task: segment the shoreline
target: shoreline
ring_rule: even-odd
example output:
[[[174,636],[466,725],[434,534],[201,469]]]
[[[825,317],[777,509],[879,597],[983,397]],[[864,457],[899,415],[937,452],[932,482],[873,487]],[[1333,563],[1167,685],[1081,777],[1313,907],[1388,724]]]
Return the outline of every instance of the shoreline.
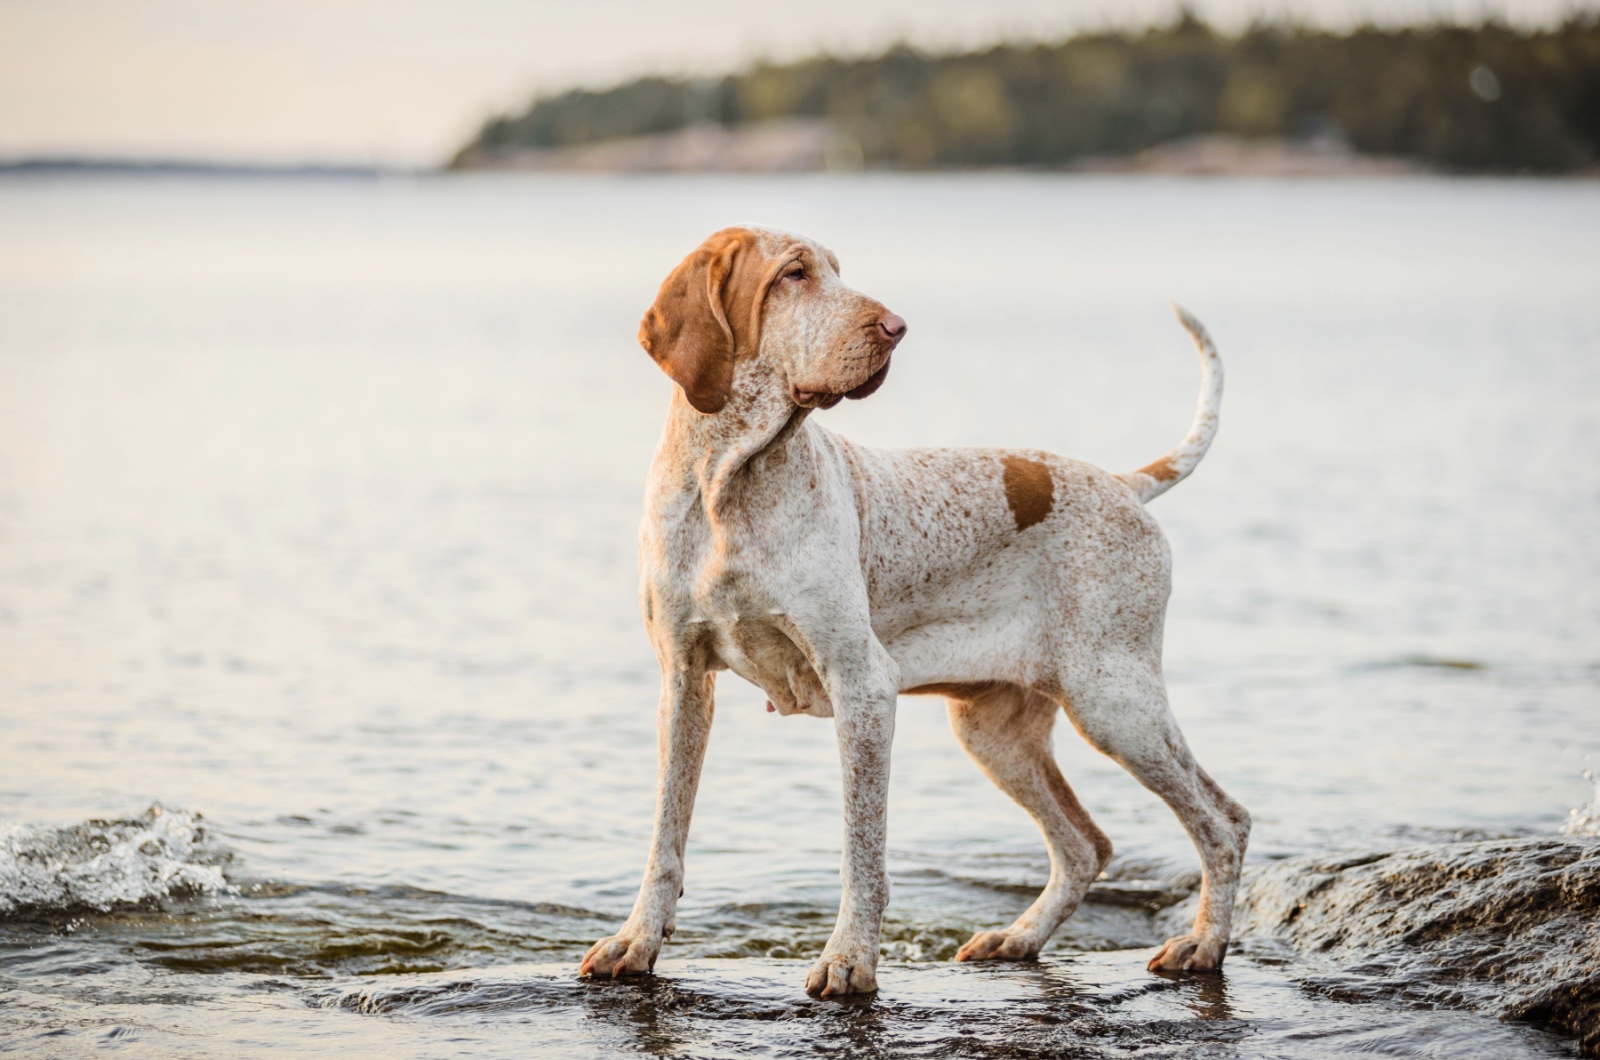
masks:
[[[449,164],[449,171],[485,171],[612,173],[742,173],[753,174],[889,172],[1011,172],[1293,177],[1434,175],[1447,172],[1407,158],[1361,155],[1336,138],[1250,140],[1218,133],[1179,138],[1131,154],[1086,156],[1065,165],[1038,166],[934,167],[915,169],[865,166],[859,145],[824,121],[778,121],[736,128],[704,123],[669,132],[556,149],[469,150]]]
[[[1600,178],[1600,165],[1566,173],[1438,168],[1401,156],[1362,155],[1337,139],[1247,139],[1217,133],[1175,139],[1131,154],[1085,156],[1065,165],[945,166],[910,168],[862,164],[858,150],[840,147],[825,123],[784,121],[737,129],[703,124],[667,133],[547,150],[514,149],[491,152],[470,151],[440,166],[364,165],[313,161],[270,163],[174,158],[23,157],[0,161],[0,179],[79,178],[335,181],[366,182],[447,177],[464,174],[661,175],[795,176],[800,175],[981,175],[986,174],[1223,177],[1298,180],[1302,179],[1423,177],[1504,180],[1590,181]]]

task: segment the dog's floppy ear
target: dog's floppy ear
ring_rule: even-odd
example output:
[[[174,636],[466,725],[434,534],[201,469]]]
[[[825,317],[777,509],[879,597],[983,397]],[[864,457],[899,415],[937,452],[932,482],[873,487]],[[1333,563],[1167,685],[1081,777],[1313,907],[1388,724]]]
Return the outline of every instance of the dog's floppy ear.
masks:
[[[638,334],[640,344],[682,389],[691,405],[701,413],[717,413],[726,403],[731,393],[736,352],[754,348],[759,336],[760,300],[769,282],[753,232],[729,228],[713,235],[676,267],[660,287],[656,300],[643,317]]]

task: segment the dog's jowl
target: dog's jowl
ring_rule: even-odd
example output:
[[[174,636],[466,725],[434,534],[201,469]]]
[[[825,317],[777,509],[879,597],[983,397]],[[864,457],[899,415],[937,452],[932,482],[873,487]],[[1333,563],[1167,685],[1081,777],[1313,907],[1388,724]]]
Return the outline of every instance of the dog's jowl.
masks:
[[[956,960],[1031,959],[1074,909],[1112,854],[1112,844],[1088,815],[1052,759],[1051,729],[1063,709],[1081,734],[1173,807],[1200,852],[1203,880],[1196,923],[1149,959],[1152,971],[1213,970],[1224,958],[1250,818],[1197,764],[1168,708],[1161,668],[1162,629],[1170,582],[1170,550],[1144,505],[1189,475],[1214,436],[1223,382],[1220,361],[1200,323],[1179,312],[1200,350],[1203,376],[1199,409],[1188,436],[1173,450],[1140,470],[1120,475],[1034,449],[864,449],[820,427],[810,413],[870,395],[884,383],[907,324],[880,303],[842,284],[835,255],[810,239],[764,229],[732,228],[713,234],[669,274],[640,326],[640,344],[677,385],[648,483],[640,553],[640,600],[662,673],[659,711],[660,781],[652,846],[639,896],[627,923],[588,950],[583,974],[648,974],[674,927],[687,832],[711,722],[715,675],[726,669],[762,688],[777,711],[834,718],[844,769],[845,853],[838,924],[805,983],[811,994],[834,996],[875,991],[881,919],[890,894],[885,859],[887,786],[897,695],[943,695],[957,737],[981,769],[1036,820],[1049,846],[1052,875],[1038,899],[1012,925],[975,935]]]

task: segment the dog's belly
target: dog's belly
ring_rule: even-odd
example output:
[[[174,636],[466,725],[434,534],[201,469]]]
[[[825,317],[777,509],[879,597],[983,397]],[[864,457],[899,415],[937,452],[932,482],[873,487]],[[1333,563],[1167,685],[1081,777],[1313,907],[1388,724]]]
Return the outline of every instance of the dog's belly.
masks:
[[[1053,630],[1062,618],[1049,573],[1031,564],[1021,564],[997,586],[992,576],[976,587],[957,582],[939,602],[939,607],[890,606],[873,612],[875,631],[899,670],[901,691],[929,684],[979,684],[997,682],[1030,685],[1049,664]],[[1020,583],[1032,581],[1025,593]]]
[[[930,685],[984,685],[998,683],[1028,686],[1034,683],[1050,661],[1035,646],[1008,639],[1005,625],[997,623],[986,629],[975,629],[969,625],[945,625],[922,627],[890,642],[885,647],[900,671],[900,692],[905,693]]]

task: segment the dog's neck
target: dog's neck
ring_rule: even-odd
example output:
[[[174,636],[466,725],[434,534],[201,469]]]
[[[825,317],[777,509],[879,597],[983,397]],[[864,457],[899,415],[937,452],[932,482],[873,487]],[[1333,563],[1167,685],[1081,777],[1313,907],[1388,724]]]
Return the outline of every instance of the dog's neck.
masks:
[[[737,379],[727,404],[716,413],[706,414],[692,408],[682,391],[675,388],[656,462],[656,472],[663,475],[670,488],[698,490],[704,508],[715,521],[737,491],[729,490],[758,457],[792,449],[811,410],[795,405],[784,390],[768,380]]]

